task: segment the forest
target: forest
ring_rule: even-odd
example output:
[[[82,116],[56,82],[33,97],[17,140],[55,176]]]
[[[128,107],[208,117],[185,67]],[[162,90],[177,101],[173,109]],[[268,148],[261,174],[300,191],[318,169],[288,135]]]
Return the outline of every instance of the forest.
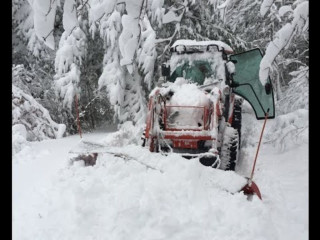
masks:
[[[148,94],[157,85],[161,74],[160,67],[169,57],[169,48],[177,39],[206,40],[218,40],[227,43],[236,53],[259,47],[265,53],[260,66],[260,80],[270,76],[274,90],[277,116],[290,114],[299,111],[308,110],[309,66],[309,1],[303,0],[163,0],[12,0],[12,129],[23,129],[27,134],[27,141],[39,141],[44,139],[61,137],[77,133],[77,108],[79,115],[82,131],[89,131],[114,123],[121,124],[129,120],[135,125],[145,124]],[[278,141],[276,136],[291,137],[308,127],[308,123],[293,128],[284,123],[288,120],[283,120],[284,124],[274,131],[273,141]],[[307,117],[304,111],[303,118]]]

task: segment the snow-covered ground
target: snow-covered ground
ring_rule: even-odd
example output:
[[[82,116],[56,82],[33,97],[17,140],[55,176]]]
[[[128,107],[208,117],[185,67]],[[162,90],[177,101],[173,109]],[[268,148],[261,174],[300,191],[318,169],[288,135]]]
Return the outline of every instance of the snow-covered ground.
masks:
[[[166,157],[130,143],[123,138],[133,134],[111,134],[106,131],[84,134],[84,139],[102,143],[113,143],[108,152],[119,152],[132,156],[131,160],[106,153],[99,155],[95,166],[85,167],[81,161],[70,164],[70,149],[74,149],[80,139],[78,135],[60,139],[37,142],[25,143],[21,151],[13,155],[13,240],[64,240],[104,239],[111,240],[173,240],[177,239],[186,240],[202,239],[219,240],[308,240],[308,142],[281,152],[269,144],[264,143],[259,154],[254,180],[260,188],[263,200],[261,202],[256,196],[249,202],[244,194],[236,191],[250,173],[262,124],[254,119],[252,114],[246,113],[243,116],[243,145],[240,162],[236,170],[238,174],[205,167],[195,160],[186,160],[175,154]],[[271,125],[273,119],[267,122],[266,133]]]

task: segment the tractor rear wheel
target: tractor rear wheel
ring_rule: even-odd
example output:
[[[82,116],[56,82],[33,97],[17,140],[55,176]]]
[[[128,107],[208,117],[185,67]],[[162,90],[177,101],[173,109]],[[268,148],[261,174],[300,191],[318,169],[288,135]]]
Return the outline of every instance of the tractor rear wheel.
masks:
[[[223,141],[220,152],[220,158],[221,160],[220,169],[226,170],[230,170],[234,171],[238,160],[239,140],[239,135],[237,129],[227,126],[225,128],[224,134]]]
[[[210,167],[209,166],[211,167],[216,165],[215,162],[216,164],[217,157],[215,156],[204,156],[200,158],[199,161],[202,165]]]

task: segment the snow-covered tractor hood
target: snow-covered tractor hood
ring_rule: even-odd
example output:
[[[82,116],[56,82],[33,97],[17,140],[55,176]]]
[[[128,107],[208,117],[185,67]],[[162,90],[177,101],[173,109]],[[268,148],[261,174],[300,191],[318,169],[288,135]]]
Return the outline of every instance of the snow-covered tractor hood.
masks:
[[[161,88],[157,88],[149,95],[152,96],[157,92],[166,99],[166,108],[168,120],[169,127],[176,128],[199,129],[203,127],[204,111],[204,107],[208,108],[211,102],[208,94],[204,91],[200,89],[198,85],[187,80],[183,78],[177,78],[174,83],[168,82]]]

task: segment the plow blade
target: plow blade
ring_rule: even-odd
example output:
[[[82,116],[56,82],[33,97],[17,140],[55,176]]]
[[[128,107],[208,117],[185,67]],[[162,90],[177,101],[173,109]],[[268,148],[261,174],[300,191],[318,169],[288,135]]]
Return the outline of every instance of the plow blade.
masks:
[[[70,159],[72,165],[73,162],[83,160],[86,166],[92,166],[96,164],[97,157],[101,155],[113,155],[113,156],[127,161],[129,160],[134,161],[145,166],[146,168],[159,171],[164,174],[164,171],[141,160],[136,157],[121,152],[121,148],[108,146],[99,143],[82,140],[68,152],[68,153],[76,156]],[[253,195],[257,195],[262,200],[261,194],[257,185],[253,181],[238,174],[233,171],[226,171],[218,169],[214,169],[216,174],[212,174],[212,172],[204,170],[205,171],[204,175],[207,179],[209,184],[216,188],[223,189],[228,192],[232,194],[239,192],[243,192],[250,199]]]
[[[68,152],[73,155],[75,154],[77,155],[69,160],[71,160],[71,164],[76,161],[82,160],[85,164],[85,166],[92,166],[96,164],[97,157],[103,155],[111,155],[118,158],[122,159],[126,161],[134,161],[140,164],[145,166],[148,169],[156,170],[162,173],[163,173],[163,171],[140,160],[135,157],[125,153],[121,152],[121,148],[117,147],[113,147],[94,142],[83,140],[82,140]]]
[[[243,191],[245,195],[247,195],[250,199],[250,196],[256,195],[262,200],[261,194],[259,189],[255,182],[251,181],[242,188],[241,191]]]

